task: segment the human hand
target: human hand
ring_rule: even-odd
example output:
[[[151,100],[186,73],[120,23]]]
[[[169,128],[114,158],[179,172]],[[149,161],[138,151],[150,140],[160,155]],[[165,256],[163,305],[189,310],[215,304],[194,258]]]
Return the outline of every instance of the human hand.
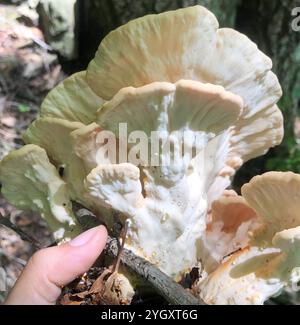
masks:
[[[107,232],[104,226],[98,226],[87,231],[81,234],[68,243],[58,246],[43,249],[35,253],[29,261],[5,302],[6,305],[51,305],[55,304],[61,293],[61,288],[72,281],[77,277],[87,271],[94,263],[104,248],[107,238]]]

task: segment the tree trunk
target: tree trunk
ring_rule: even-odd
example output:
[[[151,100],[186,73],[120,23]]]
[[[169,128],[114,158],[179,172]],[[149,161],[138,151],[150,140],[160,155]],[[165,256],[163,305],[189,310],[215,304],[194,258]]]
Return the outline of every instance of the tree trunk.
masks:
[[[283,96],[279,103],[279,106],[284,116],[284,122],[285,136],[281,145],[271,149],[267,155],[248,162],[242,168],[237,175],[234,188],[238,190],[244,183],[249,181],[254,175],[261,174],[269,170],[289,170],[300,173],[300,150],[296,143],[294,129],[296,116],[299,115],[300,85],[300,31],[297,32],[292,29],[292,22],[295,17],[291,14],[293,8],[300,7],[300,0],[243,0],[237,9],[236,20],[236,29],[245,34],[253,40],[263,52],[270,56],[273,61],[273,70],[278,78],[283,90]]]
[[[298,102],[300,98],[300,33],[293,30],[291,25],[294,18],[291,13],[294,7],[300,7],[300,0],[256,0],[246,1],[244,0],[238,10],[236,28],[247,35],[254,40],[262,51],[272,58],[273,62],[273,70],[278,77],[284,92],[284,96],[280,103],[280,107],[286,117],[285,122],[285,132],[288,137],[293,134],[294,121],[297,113]]]

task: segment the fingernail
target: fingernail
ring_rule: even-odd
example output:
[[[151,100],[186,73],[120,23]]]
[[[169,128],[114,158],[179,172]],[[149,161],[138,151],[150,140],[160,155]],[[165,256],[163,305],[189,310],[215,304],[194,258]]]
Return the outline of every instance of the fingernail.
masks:
[[[94,236],[97,231],[98,231],[101,226],[99,227],[92,228],[79,235],[73,239],[69,242],[70,245],[76,247],[84,245],[90,241]]]

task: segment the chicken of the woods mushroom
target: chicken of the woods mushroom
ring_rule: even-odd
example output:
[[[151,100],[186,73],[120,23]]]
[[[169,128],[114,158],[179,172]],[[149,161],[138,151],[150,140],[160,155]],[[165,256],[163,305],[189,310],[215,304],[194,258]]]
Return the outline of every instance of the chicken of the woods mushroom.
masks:
[[[269,172],[260,176],[255,176],[250,182],[242,187],[242,196],[232,195],[222,197],[213,204],[209,226],[206,231],[210,250],[214,256],[214,263],[211,263],[210,273],[206,278],[197,282],[194,286],[194,291],[202,297],[208,304],[263,304],[268,298],[278,295],[284,288],[299,291],[300,269],[300,175],[289,172]],[[227,254],[234,253],[224,258]]]
[[[214,288],[215,276],[213,271],[218,272],[222,257],[248,241],[248,230],[258,226],[253,219],[254,212],[245,204],[243,198],[229,198],[230,202],[219,202],[219,209],[225,210],[227,204],[240,205],[240,212],[235,214],[226,234],[227,246],[215,248],[215,237],[208,232],[217,230],[211,214],[212,202],[220,198],[235,172],[245,161],[263,154],[281,142],[283,135],[282,115],[276,104],[282,93],[277,78],[271,70],[272,62],[244,35],[232,29],[219,27],[215,16],[204,7],[197,6],[136,19],[110,33],[103,39],[95,56],[86,70],[73,75],[51,91],[43,102],[39,118],[33,122],[24,135],[25,147],[8,155],[1,163],[2,192],[7,199],[18,207],[35,209],[45,217],[58,240],[68,237],[77,224],[67,199],[78,202],[90,210],[110,227],[117,221],[129,221],[126,247],[154,264],[177,281],[194,266],[201,265],[204,280],[194,289],[203,288],[202,296],[209,302],[219,302],[214,293],[221,288],[222,281]],[[274,246],[286,249],[289,236],[294,234],[271,232],[265,242],[269,244],[274,236]],[[222,297],[231,301],[233,292],[226,291]],[[154,139],[159,134],[157,150],[152,150]],[[257,283],[258,290],[267,288],[267,282]],[[121,136],[120,125],[129,137]],[[64,170],[61,177],[57,174],[56,169]],[[245,293],[245,297],[251,298],[251,291]],[[239,221],[244,223],[240,228],[235,225]],[[255,255],[252,248],[246,255]],[[31,156],[26,155],[26,150],[31,151]],[[286,258],[292,259],[288,250]],[[231,276],[224,271],[223,277]],[[19,193],[15,197],[16,186]]]

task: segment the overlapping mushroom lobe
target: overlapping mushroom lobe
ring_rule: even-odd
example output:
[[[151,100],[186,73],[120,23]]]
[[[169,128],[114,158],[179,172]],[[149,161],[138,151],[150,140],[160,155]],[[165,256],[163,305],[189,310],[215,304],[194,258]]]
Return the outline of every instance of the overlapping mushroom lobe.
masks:
[[[240,97],[225,91],[223,87],[187,80],[180,80],[174,84],[163,82],[157,82],[137,88],[130,87],[120,90],[111,101],[105,103],[98,113],[97,120],[101,129],[110,131],[118,136],[120,125],[126,124],[128,135],[140,131],[147,137],[141,149],[149,146],[149,151],[145,158],[151,158],[147,162],[139,160],[138,166],[134,161],[130,161],[130,151],[134,148],[134,144],[128,145],[128,162],[116,164],[99,164],[86,178],[86,189],[93,201],[101,206],[110,207],[125,214],[130,220],[128,247],[155,263],[168,274],[176,276],[196,264],[197,246],[196,242],[205,227],[205,218],[207,206],[207,192],[219,171],[219,157],[216,153],[219,148],[211,143],[218,135],[228,132],[241,114],[243,103]],[[150,151],[153,133],[162,135],[162,141],[155,152]],[[182,144],[174,134],[182,136],[183,143],[188,149],[196,149],[194,156],[191,150],[186,154],[181,151]],[[151,163],[153,154],[158,156],[159,163],[153,167]],[[176,260],[172,258],[175,251],[182,253],[182,258]],[[169,150],[164,150],[167,142],[173,144]]]
[[[67,185],[60,177],[56,169],[50,162],[44,149],[34,145],[26,145],[20,149],[13,151],[1,161],[0,168],[0,178],[2,185],[2,193],[6,199],[20,209],[31,210],[40,213],[47,223],[53,234],[55,239],[59,242],[75,237],[82,230],[73,213],[70,200]]]
[[[236,252],[228,259],[215,268],[204,281],[199,281],[194,288],[207,303],[216,304],[262,304],[269,298],[280,293],[282,289],[289,287],[293,290],[298,290],[298,282],[300,278],[300,259],[299,255],[300,221],[299,217],[300,205],[300,175],[289,172],[270,172],[253,178],[250,183],[243,186],[242,193],[246,206],[250,207],[255,214],[252,219],[258,221],[259,225],[246,236],[247,242],[240,246],[240,251]],[[227,211],[226,214],[233,214],[238,211]]]
[[[200,6],[196,6],[167,12],[156,15],[150,15],[136,19],[114,30],[103,39],[94,58],[89,65],[87,71],[87,82],[97,95],[105,99],[110,99],[121,89],[129,86],[138,87],[159,81],[174,83],[181,79],[192,80],[223,86],[227,90],[243,98],[243,113],[236,125],[231,139],[230,150],[227,158],[229,167],[238,168],[246,161],[250,159],[266,153],[269,148],[279,144],[282,140],[283,132],[282,114],[276,105],[282,94],[281,88],[275,74],[271,71],[272,61],[257,48],[256,44],[244,35],[230,28],[219,28],[218,22],[215,16],[205,8]]]

